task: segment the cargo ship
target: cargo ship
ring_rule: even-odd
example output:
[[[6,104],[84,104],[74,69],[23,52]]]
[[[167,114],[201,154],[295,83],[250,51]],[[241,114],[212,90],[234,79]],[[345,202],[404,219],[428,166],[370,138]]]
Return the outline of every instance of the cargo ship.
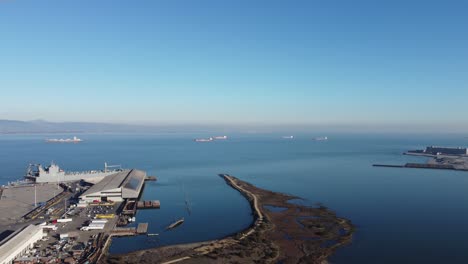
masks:
[[[295,137],[293,136],[284,136],[281,138],[286,139],[292,139]]]
[[[78,172],[67,172],[63,170],[56,164],[52,162],[51,165],[43,167],[41,164],[31,164],[28,166],[25,178],[34,182],[39,183],[53,182],[54,183],[59,182],[63,182],[78,181],[83,180],[91,183],[95,183],[99,181],[105,177],[119,172],[124,171],[119,165],[108,166],[106,162],[104,165],[104,170],[94,170]],[[112,168],[114,167],[118,167],[119,168],[110,170],[107,168]]]
[[[213,138],[211,137],[209,138],[201,138],[195,139],[195,142],[208,142],[213,141]]]
[[[316,141],[324,141],[328,140],[328,137],[324,136],[326,137],[317,137],[313,139]]]
[[[214,139],[217,140],[224,140],[228,138],[225,134],[224,136],[215,136]]]
[[[76,143],[83,142],[83,140],[74,136],[73,138],[61,139],[46,139],[45,141],[49,143]]]

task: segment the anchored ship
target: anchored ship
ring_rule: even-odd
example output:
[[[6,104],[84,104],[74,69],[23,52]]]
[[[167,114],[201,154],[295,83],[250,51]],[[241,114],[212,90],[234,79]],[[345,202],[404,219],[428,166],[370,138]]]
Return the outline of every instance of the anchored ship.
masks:
[[[194,140],[197,142],[208,142],[213,141],[213,138],[211,137],[209,138],[200,138]]]
[[[78,172],[67,172],[63,170],[56,164],[52,162],[51,165],[44,167],[40,164],[30,164],[28,167],[27,172],[25,176],[26,179],[34,181],[38,183],[53,182],[62,182],[77,181],[82,180],[93,183],[100,181],[104,177],[123,171],[120,165],[112,165],[108,166],[106,162],[103,170],[94,170]],[[114,168],[116,167],[118,168],[109,170],[108,168]]]
[[[215,136],[214,139],[217,140],[223,140],[229,138],[225,135],[223,136]]]
[[[77,138],[75,135],[73,138],[61,139],[46,139],[46,142],[51,143],[78,143],[83,141],[84,140]]]
[[[324,141],[328,140],[328,137],[324,136],[326,137],[317,137],[313,139],[316,141]]]
[[[281,138],[286,139],[292,139],[295,137],[293,136],[284,136]]]

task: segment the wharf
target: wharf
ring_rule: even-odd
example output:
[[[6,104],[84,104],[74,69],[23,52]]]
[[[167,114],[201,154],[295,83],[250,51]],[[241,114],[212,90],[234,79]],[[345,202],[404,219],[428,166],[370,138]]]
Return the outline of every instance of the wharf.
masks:
[[[112,236],[132,236],[136,234],[136,228],[132,227],[133,228],[114,228],[111,232]]]
[[[139,234],[143,234],[147,233],[148,227],[148,223],[139,223],[136,229],[136,233]]]
[[[156,209],[160,208],[160,202],[159,200],[156,200],[152,201],[138,201],[137,206],[138,209],[143,209],[158,208]]]
[[[112,236],[132,236],[142,234],[146,234],[148,229],[148,223],[139,223],[137,227],[117,227],[112,230],[111,233]]]

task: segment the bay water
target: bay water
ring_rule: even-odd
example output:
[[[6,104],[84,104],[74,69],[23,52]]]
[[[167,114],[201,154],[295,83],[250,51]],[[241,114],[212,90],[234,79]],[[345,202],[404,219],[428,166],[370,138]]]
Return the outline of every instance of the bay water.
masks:
[[[125,168],[138,168],[159,179],[155,182],[146,182],[142,196],[142,200],[161,200],[161,210],[140,210],[136,216],[137,222],[149,222],[149,233],[158,233],[160,236],[142,236],[113,239],[110,253],[122,253],[159,246],[218,239],[234,233],[248,227],[253,220],[248,202],[237,192],[225,184],[218,173],[228,173],[259,187],[303,197],[310,204],[322,203],[342,217],[350,219],[356,226],[356,232],[351,245],[339,249],[330,261],[334,263],[466,263],[468,258],[468,172],[440,170],[384,168],[371,167],[373,163],[402,164],[409,162],[425,162],[425,158],[401,155],[405,150],[421,149],[429,145],[468,146],[468,139],[462,135],[344,134],[296,134],[294,139],[283,139],[281,134],[229,134],[229,139],[203,143],[193,141],[194,138],[214,136],[208,134],[169,133],[165,134],[75,134],[86,141],[78,144],[53,144],[44,142],[45,138],[68,138],[74,135],[0,135],[0,185],[23,177],[28,163],[41,163],[46,165],[53,161],[66,170],[89,170],[103,168],[104,162],[111,164],[120,164]],[[164,231],[165,227],[183,216],[186,222],[172,231]],[[315,136],[329,136],[329,141],[314,141]],[[189,201],[191,211],[186,210],[185,200]]]

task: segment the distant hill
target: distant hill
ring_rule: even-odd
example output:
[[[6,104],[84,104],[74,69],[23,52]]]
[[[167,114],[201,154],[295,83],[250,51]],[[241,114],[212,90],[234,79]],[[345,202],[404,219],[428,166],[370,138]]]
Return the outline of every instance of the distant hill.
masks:
[[[26,121],[8,120],[0,120],[0,134],[12,134],[35,133],[139,133],[162,132],[166,133],[175,132],[204,132],[223,131],[223,128],[212,126],[205,126],[201,125],[197,126],[191,125],[138,125],[120,124],[104,123],[82,122],[52,122],[41,120]]]
[[[116,124],[97,123],[79,122],[51,122],[40,120],[28,121],[6,120],[0,120],[0,133],[64,133],[91,132],[126,132],[133,131],[136,129],[140,130],[144,128],[143,126],[136,126]]]

